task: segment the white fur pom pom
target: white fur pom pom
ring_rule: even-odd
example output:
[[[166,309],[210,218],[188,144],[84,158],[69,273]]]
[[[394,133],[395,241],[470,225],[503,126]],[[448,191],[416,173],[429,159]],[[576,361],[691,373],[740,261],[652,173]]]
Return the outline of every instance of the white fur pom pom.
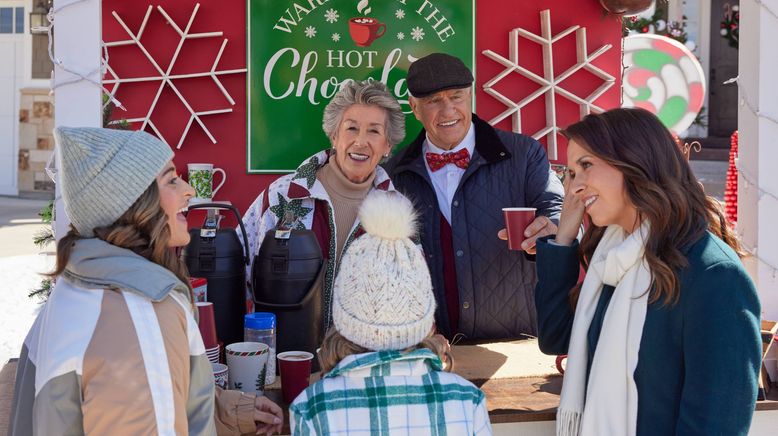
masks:
[[[411,238],[416,233],[416,213],[412,204],[407,198],[396,192],[375,191],[366,197],[360,208],[359,215],[361,225],[368,234],[384,239],[394,240],[407,238]]]

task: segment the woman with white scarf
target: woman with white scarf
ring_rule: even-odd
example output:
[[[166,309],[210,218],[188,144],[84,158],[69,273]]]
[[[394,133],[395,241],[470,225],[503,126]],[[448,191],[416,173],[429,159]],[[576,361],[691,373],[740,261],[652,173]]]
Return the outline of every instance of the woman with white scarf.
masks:
[[[653,114],[641,109],[617,109],[589,116],[563,131],[569,142],[565,201],[557,235],[538,241],[537,256],[538,281],[536,296],[540,348],[547,354],[568,354],[557,424],[557,435],[612,436],[653,435],[747,435],[757,396],[757,379],[761,361],[760,304],[754,285],[741,264],[742,252],[715,199],[706,196],[669,132]],[[579,245],[576,237],[585,214],[591,221]],[[577,285],[581,263],[587,272],[582,285]]]

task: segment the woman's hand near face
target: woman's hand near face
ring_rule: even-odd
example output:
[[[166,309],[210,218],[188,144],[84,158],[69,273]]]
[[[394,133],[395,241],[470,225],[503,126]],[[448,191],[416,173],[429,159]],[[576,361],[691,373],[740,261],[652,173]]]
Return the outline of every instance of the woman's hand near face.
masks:
[[[568,174],[564,182],[565,193],[560,220],[555,240],[558,244],[567,246],[571,245],[576,238],[580,229],[585,211],[585,206],[581,196],[571,191],[571,178]]]

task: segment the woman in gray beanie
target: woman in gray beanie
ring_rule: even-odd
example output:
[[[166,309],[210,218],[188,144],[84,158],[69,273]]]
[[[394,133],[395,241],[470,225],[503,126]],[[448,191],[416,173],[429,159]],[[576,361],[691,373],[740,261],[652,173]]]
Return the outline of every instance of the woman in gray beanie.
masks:
[[[61,160],[61,184],[65,209],[72,224],[71,229],[57,244],[56,285],[26,339],[19,359],[9,435],[108,434],[210,435],[281,431],[282,409],[265,398],[234,391],[215,390],[212,370],[195,320],[187,270],[174,249],[189,243],[186,219],[182,212],[195,191],[176,174],[171,148],[145,132],[87,128],[59,128],[54,131]]]
[[[320,380],[302,392],[289,407],[290,424],[293,435],[366,433],[375,434],[434,434],[487,435],[492,433],[483,392],[463,378],[450,372],[452,363],[445,338],[435,333],[434,324],[435,301],[429,272],[422,251],[409,239],[417,234],[414,208],[410,201],[398,193],[376,191],[369,195],[360,206],[359,218],[366,233],[351,244],[344,254],[334,285],[332,310],[333,324],[318,352],[323,375]]]

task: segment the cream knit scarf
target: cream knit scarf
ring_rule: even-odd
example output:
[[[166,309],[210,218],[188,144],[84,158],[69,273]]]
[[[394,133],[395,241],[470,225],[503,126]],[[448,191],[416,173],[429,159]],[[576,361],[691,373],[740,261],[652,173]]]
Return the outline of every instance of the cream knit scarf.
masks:
[[[638,353],[647,309],[648,291],[651,284],[651,274],[644,256],[645,240],[649,231],[649,222],[645,222],[629,236],[620,226],[612,225],[607,228],[595,251],[578,299],[569,347],[567,364],[557,418],[557,435],[570,436],[590,436],[615,435],[634,436],[636,432],[638,397],[634,374],[638,361]],[[604,284],[616,287],[605,314],[587,385],[588,331]]]

